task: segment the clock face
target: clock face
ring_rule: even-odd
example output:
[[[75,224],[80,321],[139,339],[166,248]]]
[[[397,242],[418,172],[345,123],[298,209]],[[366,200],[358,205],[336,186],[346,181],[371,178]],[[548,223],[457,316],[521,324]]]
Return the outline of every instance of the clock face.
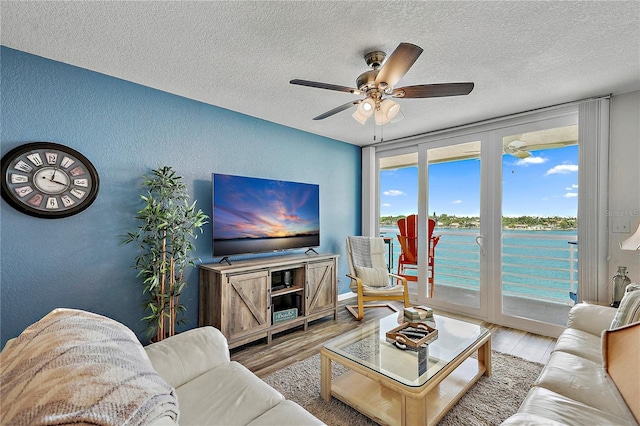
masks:
[[[96,169],[88,159],[78,152],[63,145],[47,142],[35,142],[19,146],[2,157],[2,197],[13,207],[26,214],[43,218],[57,218],[70,216],[80,212],[90,206],[98,194],[99,179]]]

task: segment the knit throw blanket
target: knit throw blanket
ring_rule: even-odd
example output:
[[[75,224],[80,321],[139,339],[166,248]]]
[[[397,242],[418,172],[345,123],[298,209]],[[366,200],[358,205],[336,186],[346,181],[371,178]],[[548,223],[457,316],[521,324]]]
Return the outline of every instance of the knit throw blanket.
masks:
[[[348,237],[351,248],[352,263],[356,266],[361,267],[386,268],[385,257],[385,244],[383,238],[374,238],[363,236],[350,236]]]
[[[56,309],[36,323],[30,326],[16,339],[8,343],[0,355],[0,364],[2,368],[0,391],[2,399],[0,423],[15,425],[52,425],[73,424],[108,425],[132,425],[147,424],[166,415],[178,422],[178,407],[175,392],[155,371],[143,348],[132,331],[120,323],[99,315],[77,310],[65,309]]]
[[[379,237],[353,236],[348,237],[351,260],[357,277],[361,279],[365,290],[394,289],[393,285],[390,285],[388,272],[385,257],[385,244],[383,239]],[[350,285],[352,291],[357,292],[357,285],[353,279]]]

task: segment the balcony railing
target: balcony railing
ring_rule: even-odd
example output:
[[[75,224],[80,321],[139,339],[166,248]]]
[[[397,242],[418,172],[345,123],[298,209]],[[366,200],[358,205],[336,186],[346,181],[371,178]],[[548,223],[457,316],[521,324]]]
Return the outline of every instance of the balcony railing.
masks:
[[[577,288],[577,251],[576,236],[574,232],[554,231],[516,231],[504,230],[502,241],[502,295],[567,305],[573,305]],[[435,287],[446,286],[469,291],[478,291],[480,280],[480,249],[475,240],[479,233],[468,230],[437,230],[433,233],[441,236],[435,251]],[[396,239],[392,246],[393,250],[391,270],[397,270],[396,264],[400,249]],[[395,238],[395,233],[388,232],[383,235]]]
[[[576,293],[577,274],[576,235],[539,233],[528,234],[524,233],[503,233],[502,275],[503,295],[508,296],[516,296],[545,301],[568,304],[574,303],[570,295]]]

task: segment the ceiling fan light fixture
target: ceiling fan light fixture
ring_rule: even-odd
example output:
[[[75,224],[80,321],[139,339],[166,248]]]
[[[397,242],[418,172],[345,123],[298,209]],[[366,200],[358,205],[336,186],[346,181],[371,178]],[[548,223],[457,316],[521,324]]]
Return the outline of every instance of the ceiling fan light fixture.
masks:
[[[375,102],[370,98],[366,98],[366,99],[359,103],[357,109],[352,115],[355,120],[364,125],[368,118],[373,114],[375,106]]]
[[[372,98],[367,98],[361,102],[358,108],[362,108],[363,113],[367,114],[367,117],[371,116],[372,112],[375,107],[375,103]]]
[[[390,123],[396,123],[402,121],[405,117],[402,111],[402,110],[399,109],[397,115],[395,115],[395,117],[390,120]]]
[[[390,121],[389,117],[380,110],[376,110],[375,113],[375,119],[376,125],[382,125],[386,124]]]
[[[353,118],[361,124],[365,124],[369,117],[370,116],[366,116],[360,113],[360,109],[358,108],[352,115]]]
[[[528,145],[527,144],[527,143],[521,140],[517,139],[512,141],[507,145],[510,147],[516,149],[521,149]]]
[[[397,115],[400,110],[399,105],[395,102],[389,99],[385,99],[380,103],[379,108],[376,109],[375,114],[375,120],[377,125],[383,125],[389,122],[393,118]]]
[[[380,107],[380,108],[383,112],[389,119],[393,119],[398,113],[400,109],[400,105],[395,102],[389,99],[386,99],[381,102]]]

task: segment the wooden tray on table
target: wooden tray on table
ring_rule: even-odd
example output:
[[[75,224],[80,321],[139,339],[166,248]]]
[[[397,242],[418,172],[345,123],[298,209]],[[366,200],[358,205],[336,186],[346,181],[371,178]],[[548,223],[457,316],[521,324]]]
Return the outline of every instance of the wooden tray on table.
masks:
[[[437,339],[438,334],[438,330],[423,322],[407,322],[385,333],[388,342],[393,344],[400,349],[408,349],[416,351],[421,347]]]

